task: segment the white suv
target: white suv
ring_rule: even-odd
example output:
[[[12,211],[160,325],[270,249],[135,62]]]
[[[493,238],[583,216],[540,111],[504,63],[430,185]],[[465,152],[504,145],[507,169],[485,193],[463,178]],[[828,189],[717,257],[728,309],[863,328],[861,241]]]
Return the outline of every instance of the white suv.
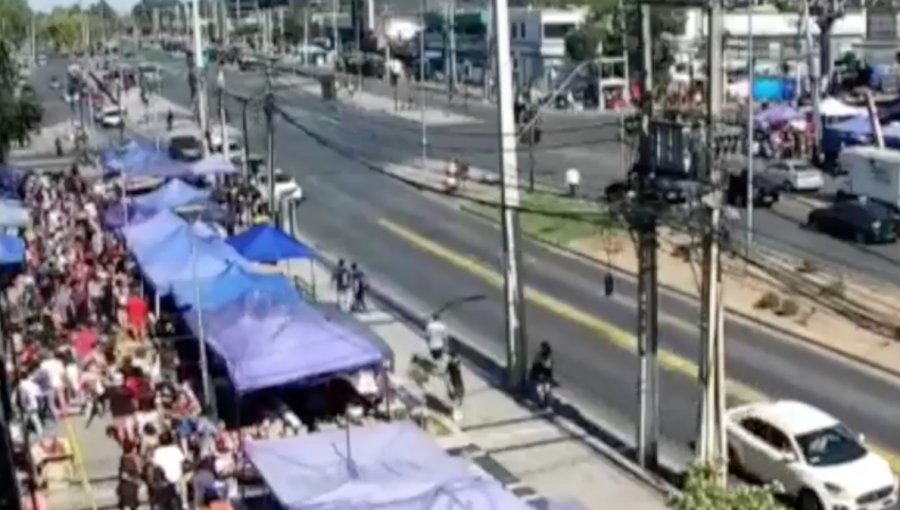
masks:
[[[772,483],[778,491],[796,498],[800,510],[870,510],[892,508],[897,501],[898,481],[887,461],[864,446],[862,437],[855,434],[833,417],[807,404],[794,401],[778,401],[757,403],[733,408],[726,413],[729,459],[734,469],[764,483]]]
[[[303,190],[295,180],[280,169],[276,168],[274,172],[274,192],[276,201],[281,200],[289,196],[295,200],[301,200],[303,197]],[[264,201],[268,201],[269,194],[268,177],[268,173],[262,168],[256,178],[257,182],[257,187]]]

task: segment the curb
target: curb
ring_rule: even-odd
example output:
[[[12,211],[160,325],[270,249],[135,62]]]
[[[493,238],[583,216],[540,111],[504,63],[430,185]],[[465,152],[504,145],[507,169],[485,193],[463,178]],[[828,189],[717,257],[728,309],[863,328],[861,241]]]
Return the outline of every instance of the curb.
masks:
[[[617,467],[667,498],[681,493],[677,486],[681,478],[680,469],[661,465],[653,473],[642,468],[622,452],[622,445],[610,444],[594,431],[599,431],[608,434],[602,425],[591,418],[580,413],[577,406],[556,394],[553,412],[549,417],[545,416],[552,424],[566,431],[579,428],[591,441],[585,441],[585,445],[601,455]],[[505,388],[503,384],[504,376],[499,362],[489,353],[475,344],[456,335],[451,335],[449,339],[453,348],[457,350],[470,367],[477,371],[491,384],[520,404],[525,405],[525,401]],[[428,319],[389,296],[374,284],[370,290],[370,296],[383,307],[385,312],[413,327],[419,332],[423,331]],[[335,266],[334,262],[313,243],[315,250],[315,260],[330,270]],[[437,418],[442,426],[446,423],[450,430],[461,431],[460,427],[449,418],[441,416]],[[571,410],[575,410],[579,415],[575,418],[566,417],[562,409],[571,414]],[[580,425],[578,421],[585,423],[588,427]],[[435,413],[430,413],[430,417],[437,417]],[[631,450],[631,445],[624,446]]]
[[[879,373],[894,378],[900,378],[900,369],[892,369],[876,363],[861,355],[846,351],[836,347],[824,344],[810,336],[796,333],[779,326],[764,322],[750,315],[726,306],[727,313],[735,318],[751,323],[756,327],[793,339],[798,340],[805,344],[819,349],[854,362]],[[530,240],[551,248],[559,250],[593,265],[605,264],[600,260],[566,246],[526,232],[522,232],[523,236]],[[495,224],[499,222],[490,216],[463,204],[459,206],[460,210]],[[695,301],[698,299],[680,290],[660,284],[664,291],[669,293],[680,299]],[[632,279],[636,279],[636,274],[617,268],[611,268],[614,272]]]

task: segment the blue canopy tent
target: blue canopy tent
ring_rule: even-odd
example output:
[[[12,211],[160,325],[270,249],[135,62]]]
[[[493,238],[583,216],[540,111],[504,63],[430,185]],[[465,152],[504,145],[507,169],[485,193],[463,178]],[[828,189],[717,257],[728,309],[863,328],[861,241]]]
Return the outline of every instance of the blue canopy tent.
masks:
[[[209,190],[199,189],[186,183],[179,179],[172,179],[152,192],[132,198],[134,203],[145,208],[158,210],[169,209],[176,209],[187,206],[202,204],[208,201],[211,194]]]
[[[110,229],[118,229],[133,224],[143,222],[156,214],[155,210],[133,204],[116,203],[108,207],[103,214],[103,224]]]
[[[328,320],[312,306],[302,301],[294,305],[276,303],[268,307],[262,306],[235,317],[232,310],[227,314],[222,311],[208,314],[184,314],[184,320],[197,336],[204,339],[225,362],[235,389],[242,393],[291,384],[312,384],[325,378],[344,373],[352,373],[361,369],[382,367],[385,359],[379,349],[369,341],[341,326]]]
[[[24,170],[9,167],[0,168],[0,191],[7,198],[13,198],[17,199],[21,198],[22,185],[23,185],[28,176],[28,172]]]
[[[251,293],[261,293],[266,295],[275,302],[290,306],[294,306],[300,304],[300,296],[289,280],[282,275],[253,273],[235,264],[230,266],[226,271],[212,278],[196,281],[184,281],[172,283],[172,293],[179,308],[190,308],[199,309],[205,312],[220,309],[243,298]]]
[[[236,264],[244,268],[248,267],[248,263],[229,246],[223,242],[212,239],[205,239],[195,234],[189,226],[185,225],[184,229],[174,232],[156,245],[142,248],[142,251],[135,253],[144,274],[160,295],[170,293],[172,284],[183,280],[188,281],[215,277],[225,272],[231,264]]]
[[[24,240],[19,237],[3,233],[0,237],[0,265],[17,264],[24,263],[25,259],[26,246]]]
[[[249,442],[245,447],[250,460],[258,470],[275,497],[286,510],[344,510],[350,508],[375,508],[383,510],[525,510],[529,507],[494,480],[482,477],[470,470],[464,460],[452,457],[435,443],[425,432],[409,422],[396,422],[281,439]]]
[[[255,226],[241,233],[229,238],[226,242],[232,246],[243,256],[249,260],[257,262],[273,264],[282,260],[297,259],[311,259],[315,257],[315,252],[309,247],[293,238],[280,229],[270,224]]]
[[[122,234],[132,252],[139,250],[143,247],[154,245],[185,225],[185,221],[172,211],[166,210],[160,210],[154,215],[142,222],[135,224],[130,224],[122,229]]]
[[[301,259],[309,259],[309,272],[312,295],[315,299],[316,292],[315,269],[314,271],[315,252],[308,246],[290,236],[280,229],[271,224],[264,224],[255,226],[227,239],[227,243],[234,247],[236,251],[249,260],[267,264],[275,264],[282,260]]]
[[[0,228],[24,228],[28,226],[30,222],[30,214],[27,208],[19,200],[4,199],[0,199]]]
[[[212,155],[190,164],[190,170],[193,175],[198,176],[206,176],[222,174],[232,174],[237,172],[235,165],[221,155]]]

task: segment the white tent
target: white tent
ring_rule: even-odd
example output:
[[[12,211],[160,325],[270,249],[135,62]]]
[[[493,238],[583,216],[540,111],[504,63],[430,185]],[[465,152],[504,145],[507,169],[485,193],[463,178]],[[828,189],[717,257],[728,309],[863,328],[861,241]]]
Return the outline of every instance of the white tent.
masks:
[[[852,107],[835,98],[830,97],[823,100],[820,104],[820,111],[822,116],[836,118],[844,117],[867,116],[869,112],[864,108]]]

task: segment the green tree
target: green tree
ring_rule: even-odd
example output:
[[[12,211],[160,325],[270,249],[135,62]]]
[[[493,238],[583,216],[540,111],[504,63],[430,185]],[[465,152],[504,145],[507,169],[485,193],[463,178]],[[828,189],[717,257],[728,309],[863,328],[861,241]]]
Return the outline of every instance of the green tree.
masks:
[[[587,23],[567,34],[564,41],[566,54],[569,59],[575,62],[583,62],[592,61],[597,58],[597,54],[598,46],[602,38],[602,33],[599,27],[592,23]]]
[[[81,42],[82,37],[81,30],[81,20],[79,16],[62,9],[57,9],[42,21],[40,29],[40,37],[50,43],[59,51],[70,51],[75,49]]]
[[[707,465],[695,465],[688,471],[685,483],[681,494],[672,501],[670,507],[676,510],[786,510],[776,499],[768,487],[748,486],[732,486],[724,487],[716,481],[716,471]]]
[[[12,44],[7,41],[0,41],[0,163],[6,162],[12,142],[26,140],[29,131],[39,126],[43,113],[40,103],[31,88],[24,86],[19,79],[16,63],[12,55]]]
[[[0,39],[9,42],[15,47],[19,47],[26,40],[30,28],[31,16],[31,12],[27,4],[26,0],[0,0]]]

